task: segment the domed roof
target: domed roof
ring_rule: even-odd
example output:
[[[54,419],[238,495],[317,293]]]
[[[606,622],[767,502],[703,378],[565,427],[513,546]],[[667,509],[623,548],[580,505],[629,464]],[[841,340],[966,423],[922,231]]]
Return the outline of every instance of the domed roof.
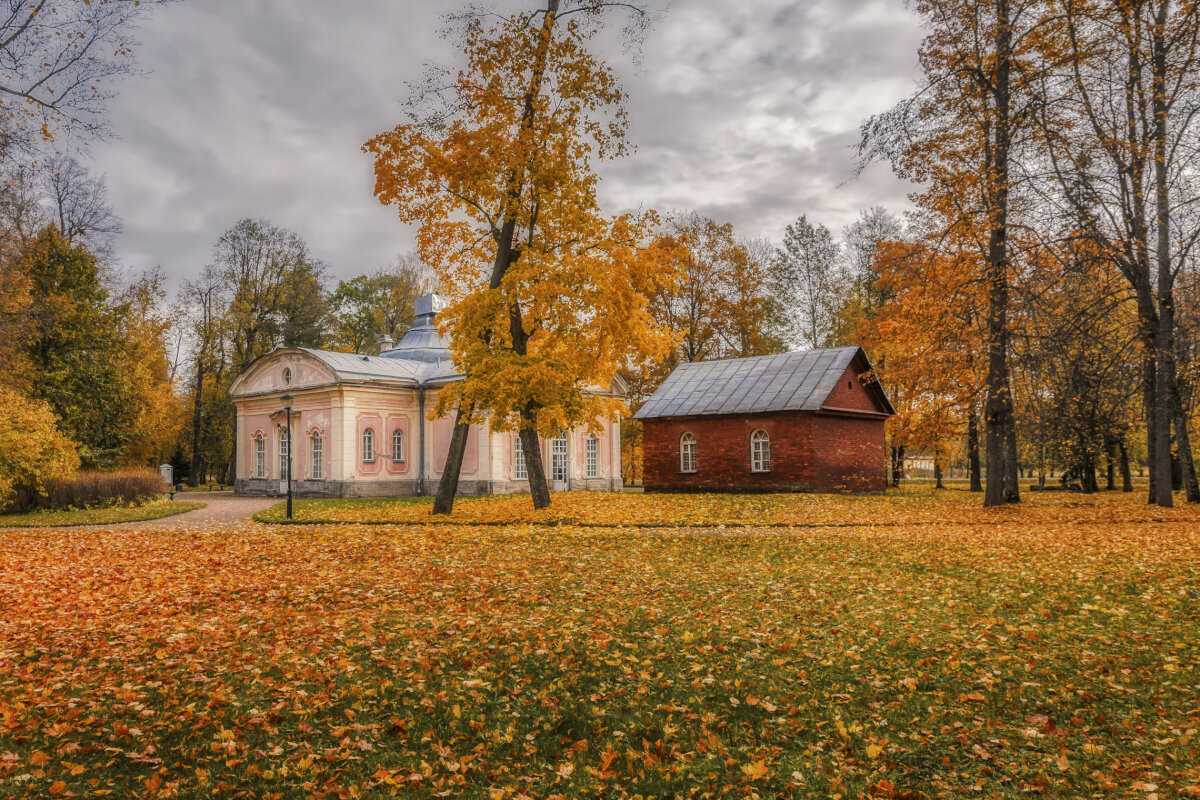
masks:
[[[413,327],[409,329],[394,347],[379,354],[380,358],[404,360],[451,365],[451,353],[447,341],[439,334],[435,322],[437,313],[446,306],[446,300],[438,294],[429,294],[417,298],[414,303],[415,319]]]

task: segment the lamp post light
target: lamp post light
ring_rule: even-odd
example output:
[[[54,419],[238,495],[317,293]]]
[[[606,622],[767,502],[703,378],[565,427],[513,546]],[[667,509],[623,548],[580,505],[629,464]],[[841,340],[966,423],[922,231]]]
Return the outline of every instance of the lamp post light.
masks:
[[[287,459],[286,458],[287,486],[286,517],[290,522],[293,518],[292,461],[293,442],[291,436],[291,418],[293,403],[293,397],[289,394],[284,394],[280,399],[286,414]]]

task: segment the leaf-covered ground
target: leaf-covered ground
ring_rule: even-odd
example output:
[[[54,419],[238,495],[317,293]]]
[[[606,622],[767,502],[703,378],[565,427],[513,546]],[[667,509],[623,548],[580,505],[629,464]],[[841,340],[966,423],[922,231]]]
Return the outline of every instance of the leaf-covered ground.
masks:
[[[551,508],[535,512],[528,494],[459,498],[449,519],[432,517],[432,498],[294,500],[294,521],[303,524],[322,523],[507,525],[522,524],[562,524],[589,527],[721,527],[862,526],[991,522],[1060,524],[1125,521],[1200,521],[1200,507],[1180,503],[1173,510],[1146,505],[1144,490],[1129,494],[1109,492],[1089,495],[1056,492],[1026,493],[1020,506],[981,509],[981,495],[962,491],[908,491],[877,495],[793,494],[659,494],[578,492],[554,494]],[[286,523],[284,503],[254,515],[257,521]]]
[[[876,797],[1171,797],[1200,795],[1200,527],[1190,522],[1088,523],[1095,509],[1061,509],[1059,522],[705,531],[515,527],[251,526],[232,532],[26,532],[0,535],[0,796],[225,797]]]
[[[84,509],[69,509],[41,510],[25,513],[0,515],[0,527],[63,527],[89,525],[103,525],[165,518],[204,508],[205,503],[174,501],[163,499],[138,505],[112,506]]]

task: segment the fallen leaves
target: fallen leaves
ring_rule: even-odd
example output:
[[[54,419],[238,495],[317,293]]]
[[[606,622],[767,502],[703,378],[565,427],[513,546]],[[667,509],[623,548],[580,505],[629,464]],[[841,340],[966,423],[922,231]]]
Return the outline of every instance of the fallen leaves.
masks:
[[[216,534],[186,531],[9,533],[0,546],[0,796],[515,797],[750,796],[937,797],[1110,796],[1191,796],[1199,785],[1200,577],[1195,566],[1200,527],[1188,522],[1089,524],[1064,507],[1060,523],[907,525],[732,531],[626,530],[532,527],[248,527]],[[1029,511],[1051,519],[1051,505]]]

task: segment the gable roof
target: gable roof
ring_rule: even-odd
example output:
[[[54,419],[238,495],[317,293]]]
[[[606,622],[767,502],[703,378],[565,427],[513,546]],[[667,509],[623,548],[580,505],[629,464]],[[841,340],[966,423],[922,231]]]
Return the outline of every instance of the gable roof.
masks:
[[[680,364],[636,413],[634,419],[735,414],[750,414],[780,411],[820,411],[846,369],[855,363],[858,373],[870,371],[872,367],[864,351],[856,345],[762,356]],[[888,415],[896,413],[877,381],[864,382],[864,386],[875,398]]]

